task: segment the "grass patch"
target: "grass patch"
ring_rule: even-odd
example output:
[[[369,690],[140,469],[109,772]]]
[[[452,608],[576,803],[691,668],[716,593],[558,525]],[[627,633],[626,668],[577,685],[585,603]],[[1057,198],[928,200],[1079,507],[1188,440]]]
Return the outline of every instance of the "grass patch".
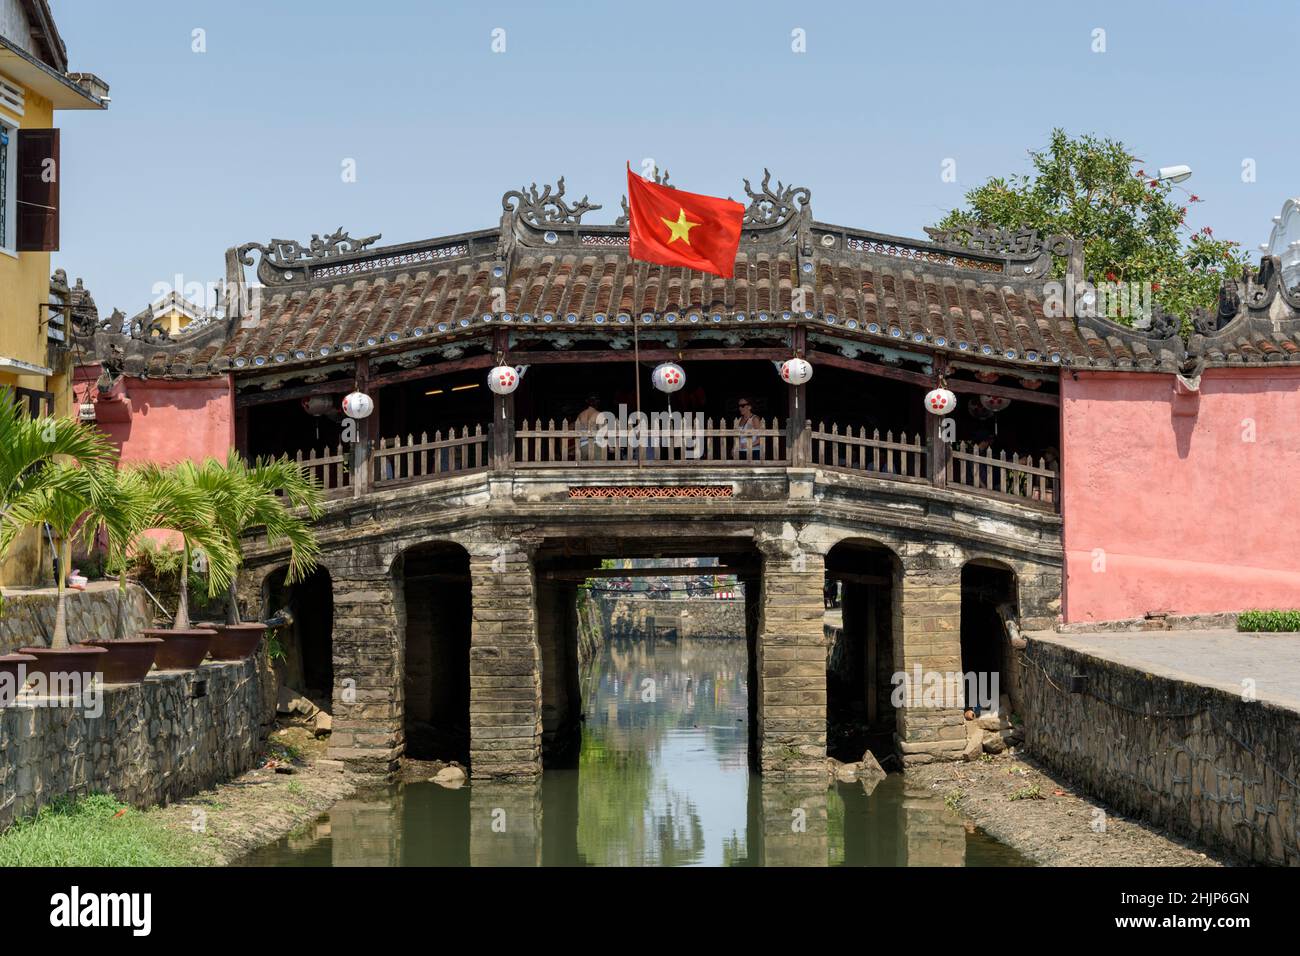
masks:
[[[17,822],[0,836],[0,866],[131,866],[135,867],[195,865],[200,862],[196,845],[186,835],[166,830],[148,815],[129,807],[107,794],[93,794],[82,798],[60,798],[43,807],[34,817]]]
[[[1013,801],[1034,799],[1035,800],[1045,799],[1042,794],[1038,785],[1032,785],[1017,789],[1009,796],[1009,800]]]
[[[1291,632],[1300,631],[1300,610],[1247,610],[1238,615],[1237,624],[1237,631],[1266,632]]]

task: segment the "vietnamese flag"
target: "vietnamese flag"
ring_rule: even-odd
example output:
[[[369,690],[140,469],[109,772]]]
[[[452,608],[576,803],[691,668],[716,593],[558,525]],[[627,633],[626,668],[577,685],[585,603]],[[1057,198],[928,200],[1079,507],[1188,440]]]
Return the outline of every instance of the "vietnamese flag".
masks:
[[[630,256],[634,259],[670,266],[679,266],[728,278],[733,277],[745,206],[732,200],[687,192],[651,182],[632,172],[628,165],[628,183]]]

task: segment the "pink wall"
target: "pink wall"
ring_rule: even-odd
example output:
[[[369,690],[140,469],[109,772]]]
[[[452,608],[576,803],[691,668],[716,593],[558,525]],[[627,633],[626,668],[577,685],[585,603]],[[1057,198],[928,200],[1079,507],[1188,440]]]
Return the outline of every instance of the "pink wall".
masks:
[[[1140,617],[1150,610],[1181,614],[1300,606],[1300,369],[1210,369],[1202,377],[1199,396],[1175,397],[1175,377],[1145,373],[1080,373],[1062,375],[1062,445],[1064,540],[1066,555],[1065,619],[1070,622]],[[1254,442],[1246,440],[1253,421]]]
[[[235,443],[233,389],[229,376],[200,380],[178,380],[123,378],[111,396],[98,396],[93,385],[100,367],[94,365],[78,368],[74,387],[78,402],[90,400],[96,403],[97,425],[120,447],[122,462],[152,461],[165,464],[185,458],[202,459],[209,456],[224,459]]]

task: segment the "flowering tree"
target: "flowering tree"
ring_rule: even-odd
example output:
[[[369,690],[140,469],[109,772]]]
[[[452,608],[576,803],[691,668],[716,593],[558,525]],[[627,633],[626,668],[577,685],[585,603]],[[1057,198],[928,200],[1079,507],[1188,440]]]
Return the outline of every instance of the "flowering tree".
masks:
[[[1193,309],[1214,307],[1222,280],[1239,276],[1246,259],[1239,243],[1215,238],[1209,226],[1194,232],[1185,224],[1190,204],[1201,201],[1195,194],[1177,198],[1173,183],[1159,181],[1120,141],[1087,135],[1073,138],[1056,128],[1046,149],[1029,153],[1034,173],[991,178],[966,194],[967,208],[954,209],[938,224],[941,229],[968,223],[986,227],[1033,227],[1043,235],[1062,234],[1084,242],[1085,275],[1075,280],[1151,283],[1152,297],[1165,311],[1182,317],[1187,328]],[[1053,272],[1059,278],[1065,275],[1066,262],[1058,261]]]

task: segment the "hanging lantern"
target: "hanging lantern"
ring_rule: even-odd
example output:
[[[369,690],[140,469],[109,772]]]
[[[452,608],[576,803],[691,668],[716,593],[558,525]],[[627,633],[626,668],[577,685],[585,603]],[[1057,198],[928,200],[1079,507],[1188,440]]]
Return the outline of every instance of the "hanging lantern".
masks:
[[[658,365],[654,370],[652,376],[652,383],[657,390],[667,393],[672,393],[681,389],[685,383],[685,372],[681,367],[674,363],[669,362]]]
[[[342,410],[347,417],[358,420],[367,418],[373,412],[374,406],[373,399],[368,395],[359,391],[355,391],[345,396],[342,401]]]
[[[492,392],[499,395],[507,395],[513,393],[518,386],[520,376],[518,370],[514,366],[500,365],[489,370],[487,382]]]
[[[925,397],[925,409],[932,414],[942,416],[950,413],[956,408],[956,395],[950,390],[942,386],[929,391]]]
[[[802,385],[809,381],[813,374],[813,367],[808,361],[800,357],[796,357],[785,361],[780,367],[780,375],[783,380],[792,385]]]
[[[984,406],[977,397],[971,397],[968,403],[967,410],[971,417],[980,421],[986,421],[994,418],[994,413]]]
[[[980,395],[980,404],[990,412],[996,413],[1006,409],[1011,404],[1010,399],[1000,396]]]
[[[1042,380],[1034,378],[1026,378],[1021,380],[1021,384],[1025,389],[1036,390],[1042,386]]]
[[[975,376],[977,380],[983,383],[990,384],[996,383],[1000,377],[998,373],[986,371],[979,371]]]
[[[334,411],[335,407],[333,396],[326,394],[315,394],[302,399],[302,408],[309,414],[313,416],[322,416]]]

